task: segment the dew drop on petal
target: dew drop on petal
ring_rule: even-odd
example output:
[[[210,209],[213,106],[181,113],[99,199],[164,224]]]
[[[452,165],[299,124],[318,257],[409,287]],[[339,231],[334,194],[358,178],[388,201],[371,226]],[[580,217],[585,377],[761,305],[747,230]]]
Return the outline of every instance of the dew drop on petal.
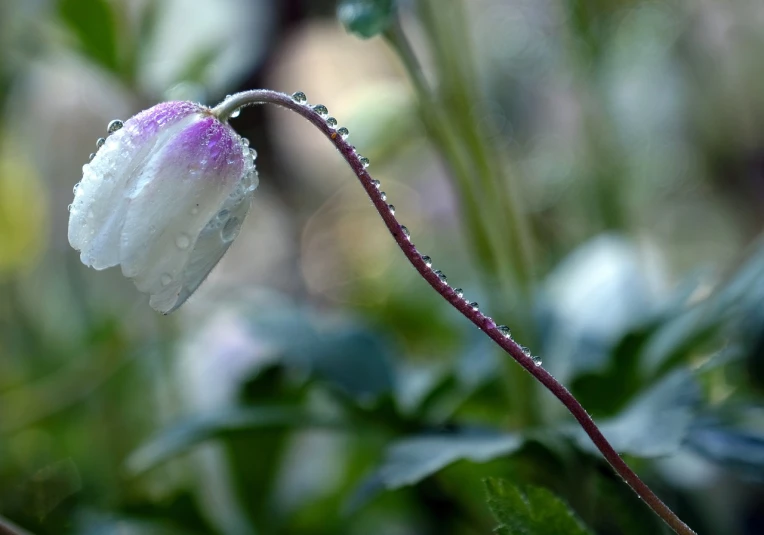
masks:
[[[246,148],[248,148],[250,144],[249,140],[246,138],[242,137],[241,141],[241,145]]]
[[[339,127],[341,128],[337,129],[337,133],[340,135],[343,140],[347,139],[349,135],[349,130],[345,127]]]
[[[405,237],[410,240],[410,236],[411,236],[409,229],[405,226],[401,225],[401,230]]]
[[[73,192],[76,196],[78,190],[80,186],[80,184],[79,182],[75,184],[73,188]]]
[[[73,206],[74,205],[70,204],[67,207],[67,209],[70,213],[72,210]]]
[[[89,160],[91,160],[92,161],[96,155],[95,153],[91,153],[89,156]]]
[[[105,138],[98,138],[96,144],[96,146],[99,150],[105,143]]]
[[[221,232],[221,236],[224,241],[229,242],[235,238],[238,231],[239,225],[239,221],[237,217],[233,217],[227,221],[223,228]]]
[[[325,118],[328,114],[328,110],[326,106],[322,104],[318,104],[314,106],[313,105],[313,110],[320,115],[320,116]]]
[[[333,128],[337,126],[338,122],[337,122],[336,118],[332,117],[328,117],[327,119],[326,117],[326,122],[329,126]]]
[[[423,261],[428,268],[432,267],[432,261],[431,257],[424,255],[421,257]]]
[[[191,241],[189,237],[185,234],[180,234],[176,239],[176,245],[179,249],[183,250],[187,249],[190,245]]]
[[[119,120],[113,120],[108,124],[107,129],[108,134],[112,134],[123,128],[124,124],[123,121]]]
[[[292,98],[294,101],[300,104],[303,104],[307,102],[307,97],[305,93],[301,91],[300,91],[293,93]]]

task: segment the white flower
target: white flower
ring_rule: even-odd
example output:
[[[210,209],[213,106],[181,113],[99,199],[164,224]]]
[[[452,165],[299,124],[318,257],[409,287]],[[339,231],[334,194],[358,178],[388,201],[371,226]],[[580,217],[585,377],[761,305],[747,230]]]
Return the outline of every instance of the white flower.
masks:
[[[81,252],[81,262],[98,270],[120,265],[124,275],[132,280],[140,291],[149,294],[151,307],[165,314],[175,310],[192,294],[223,255],[237,234],[249,208],[253,192],[258,183],[254,162],[255,153],[228,124],[220,121],[208,108],[188,102],[165,102],[130,118],[119,130],[119,122],[109,128],[112,133],[102,145],[91,162],[83,167],[83,178],[75,188],[75,197],[70,209],[68,233],[70,245]]]

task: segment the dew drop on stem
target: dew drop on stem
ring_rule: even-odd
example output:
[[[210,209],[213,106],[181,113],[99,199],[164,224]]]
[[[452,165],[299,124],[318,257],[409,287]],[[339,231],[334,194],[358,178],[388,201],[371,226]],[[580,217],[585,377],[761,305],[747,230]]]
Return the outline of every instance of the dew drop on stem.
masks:
[[[307,101],[307,97],[305,93],[301,91],[296,91],[298,92],[293,93],[292,98],[294,101],[300,104],[305,104]]]
[[[313,110],[317,113],[323,118],[325,118],[328,114],[328,110],[326,106],[322,104],[318,104],[314,106],[313,105]]]
[[[395,206],[389,203],[388,208],[392,215],[395,215],[395,210],[396,212]]]
[[[328,117],[327,119],[326,117],[326,122],[329,126],[333,128],[337,126],[338,122],[337,121],[334,117]]]
[[[431,268],[433,263],[431,257],[424,255],[421,257],[423,261],[428,268]]]
[[[411,235],[409,229],[405,226],[401,225],[401,227],[400,227],[403,234],[406,238],[410,240]]]
[[[473,301],[474,302],[470,302],[469,305],[473,310],[477,312],[479,309],[479,305],[478,303]]]
[[[343,140],[347,139],[349,135],[349,130],[345,127],[339,127],[341,128],[337,129],[337,133],[340,135]]]
[[[461,299],[462,297],[463,299],[464,294],[463,290],[460,288],[455,288],[454,291],[457,297]]]

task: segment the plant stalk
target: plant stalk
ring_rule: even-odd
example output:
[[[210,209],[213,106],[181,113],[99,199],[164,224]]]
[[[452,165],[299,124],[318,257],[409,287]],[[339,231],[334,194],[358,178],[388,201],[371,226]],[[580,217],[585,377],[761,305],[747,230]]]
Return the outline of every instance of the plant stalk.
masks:
[[[381,195],[378,183],[374,181],[352,145],[342,138],[333,127],[328,125],[324,118],[310,106],[296,101],[288,95],[270,90],[251,90],[232,95],[211,111],[221,120],[226,121],[233,112],[247,106],[259,104],[274,104],[288,109],[304,117],[326,136],[345,159],[355,174],[401,250],[416,270],[431,286],[438,293],[458,311],[487,335],[538,381],[562,402],[578,422],[611,466],[649,507],[670,527],[679,535],[697,535],[669,507],[665,505],[625,462],[610,444],[583,407],[569,391],[529,355],[510,336],[505,336],[492,319],[471,306],[468,301],[462,298],[427,265],[413,243],[409,233],[398,221]]]

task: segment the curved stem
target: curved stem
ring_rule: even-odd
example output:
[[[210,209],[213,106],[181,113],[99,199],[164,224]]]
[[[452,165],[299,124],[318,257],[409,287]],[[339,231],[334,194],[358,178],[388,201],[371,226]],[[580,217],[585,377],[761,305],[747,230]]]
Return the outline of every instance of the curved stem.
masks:
[[[294,111],[309,121],[329,139],[349,164],[401,250],[420,275],[451,305],[493,340],[519,364],[563,403],[612,467],[664,522],[680,535],[695,535],[694,531],[666,506],[623,460],[600,431],[593,420],[576,398],[529,354],[509,336],[505,335],[491,319],[472,306],[464,299],[433,270],[427,265],[411,240],[407,229],[400,224],[381,195],[378,183],[372,179],[355,148],[349,143],[310,106],[296,101],[288,95],[270,90],[252,90],[233,95],[211,111],[222,120],[227,120],[233,112],[247,106],[259,104],[274,104]]]

